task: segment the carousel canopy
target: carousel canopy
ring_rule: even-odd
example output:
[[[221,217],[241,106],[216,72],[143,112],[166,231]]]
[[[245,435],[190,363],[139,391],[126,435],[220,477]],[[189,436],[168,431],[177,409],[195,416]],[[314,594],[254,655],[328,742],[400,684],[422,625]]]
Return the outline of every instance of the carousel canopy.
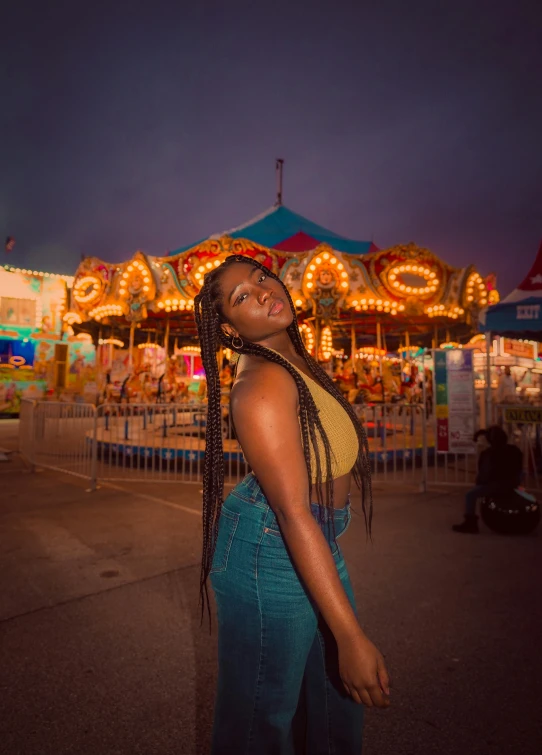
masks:
[[[337,251],[349,254],[359,255],[378,250],[376,246],[370,241],[359,241],[346,238],[335,233],[294,212],[282,205],[272,207],[246,223],[210,237],[212,239],[217,239],[224,236],[247,239],[268,248],[288,252],[304,252],[314,249],[320,243],[327,244]],[[194,244],[174,250],[171,255],[177,255],[192,248]],[[203,239],[196,246],[202,243]]]
[[[399,341],[407,330],[413,336],[424,336],[438,328],[454,326],[455,336],[468,335],[481,309],[485,309],[493,291],[472,266],[462,269],[452,268],[428,250],[411,243],[359,255],[339,251],[324,242],[306,251],[293,252],[264,246],[243,237],[224,236],[217,239],[210,239],[174,256],[152,257],[138,252],[127,262],[113,265],[96,258],[84,258],[76,274],[69,311],[63,316],[66,325],[76,331],[82,329],[99,338],[99,333],[118,335],[124,327],[132,325],[137,329],[135,341],[144,340],[147,330],[159,330],[179,338],[181,344],[193,342],[196,336],[193,308],[194,298],[200,289],[206,272],[218,266],[231,254],[254,258],[274,272],[283,282],[290,294],[309,341],[309,330],[315,340],[320,323],[328,327],[335,341],[349,343],[354,332],[357,339],[373,341],[375,332],[385,333],[387,345]]]
[[[542,241],[534,263],[527,276],[517,288],[498,304],[481,313],[481,329],[498,335],[514,337],[539,337],[542,332]]]

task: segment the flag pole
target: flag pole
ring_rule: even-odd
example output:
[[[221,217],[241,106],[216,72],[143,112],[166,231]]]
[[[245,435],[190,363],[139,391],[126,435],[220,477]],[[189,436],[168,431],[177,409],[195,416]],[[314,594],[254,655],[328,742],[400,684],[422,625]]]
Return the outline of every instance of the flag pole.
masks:
[[[277,196],[275,204],[277,206],[282,206],[282,196],[283,174],[283,169],[284,159],[277,158],[276,161],[277,188]]]

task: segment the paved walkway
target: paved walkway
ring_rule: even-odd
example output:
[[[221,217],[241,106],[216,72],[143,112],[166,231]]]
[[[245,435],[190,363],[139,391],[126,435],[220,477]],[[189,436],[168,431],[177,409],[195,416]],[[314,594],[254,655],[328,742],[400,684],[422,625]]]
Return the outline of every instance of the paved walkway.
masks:
[[[17,456],[0,466],[0,751],[6,755],[199,755],[208,751],[216,670],[216,635],[199,625],[198,590],[200,526],[198,485],[104,486],[90,495],[83,481],[49,472],[28,473]],[[427,494],[382,487],[375,492],[374,544],[366,546],[361,518],[356,516],[343,542],[366,631],[384,651],[393,677],[392,707],[386,711],[368,711],[364,755],[539,755],[542,750],[542,663],[541,537],[506,539],[485,531],[480,537],[458,536],[448,530],[462,508],[459,493]],[[16,424],[0,423],[0,447],[16,446]]]

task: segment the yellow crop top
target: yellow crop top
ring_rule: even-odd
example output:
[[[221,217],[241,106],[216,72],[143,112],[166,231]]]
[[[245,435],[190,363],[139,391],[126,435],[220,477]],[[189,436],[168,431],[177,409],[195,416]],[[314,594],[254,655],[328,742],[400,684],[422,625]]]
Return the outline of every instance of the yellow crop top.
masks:
[[[314,380],[306,375],[290,362],[305,381],[319,412],[320,420],[330,444],[332,477],[334,479],[348,473],[353,467],[358,456],[359,444],[357,434],[352,421],[345,410],[338,401]],[[326,482],[327,476],[324,444],[317,430],[316,433],[322,476],[322,481]],[[316,483],[316,463],[314,450],[312,444],[310,449],[311,457],[312,483]]]

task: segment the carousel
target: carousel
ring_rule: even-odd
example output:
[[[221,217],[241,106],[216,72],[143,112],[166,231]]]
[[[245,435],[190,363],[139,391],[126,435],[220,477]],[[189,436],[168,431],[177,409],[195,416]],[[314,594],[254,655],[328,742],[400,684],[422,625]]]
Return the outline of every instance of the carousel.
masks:
[[[63,317],[70,334],[88,333],[97,347],[98,378],[103,402],[143,407],[135,419],[137,442],[131,445],[131,455],[167,444],[167,453],[198,458],[204,453],[204,419],[198,406],[206,400],[205,378],[201,363],[193,312],[194,298],[202,286],[204,275],[232,254],[255,258],[275,273],[286,284],[296,308],[300,329],[308,351],[327,369],[360,414],[370,405],[414,404],[421,377],[430,383],[431,364],[416,361],[419,355],[442,341],[467,343],[477,330],[479,312],[499,298],[492,279],[484,279],[473,266],[460,269],[448,265],[431,252],[412,243],[380,250],[365,241],[367,252],[343,244],[338,236],[333,246],[305,233],[296,235],[297,250],[286,249],[284,242],[271,247],[233,233],[210,239],[165,257],[149,256],[140,251],[123,264],[109,264],[92,256],[83,260],[76,272],[69,311]],[[414,412],[405,411],[397,422],[383,411],[366,423],[374,449],[385,446],[387,436],[409,435],[409,453],[422,447],[422,427],[414,427]],[[224,422],[225,454],[235,461],[240,453],[227,414],[227,394],[233,377],[227,349],[218,354],[224,395]],[[171,439],[176,429],[162,430],[150,447],[140,436],[152,424],[146,415],[154,417],[159,405],[176,406],[175,423],[186,442],[177,438],[174,446]],[[112,426],[107,422],[100,441],[105,451],[110,445]],[[116,442],[116,453],[125,446]],[[406,445],[394,457],[408,451]]]
[[[384,380],[380,392],[387,390],[389,399],[401,389],[383,373],[398,371],[393,365],[412,361],[421,348],[438,346],[442,341],[466,343],[477,330],[479,312],[499,299],[492,280],[483,279],[473,266],[461,269],[450,267],[431,252],[412,243],[362,254],[342,252],[323,242],[308,251],[292,252],[266,247],[248,239],[221,236],[169,257],[151,257],[140,251],[123,264],[108,264],[94,257],[85,258],[76,272],[69,311],[63,316],[70,333],[89,333],[98,350],[98,369],[105,396],[114,397],[124,389],[123,398],[176,400],[177,392],[200,391],[196,386],[204,377],[199,358],[193,307],[205,273],[233,254],[255,258],[279,276],[289,290],[297,311],[299,324],[308,351],[332,373],[345,368],[357,373],[363,389],[374,398],[378,392],[368,373],[377,365]]]

